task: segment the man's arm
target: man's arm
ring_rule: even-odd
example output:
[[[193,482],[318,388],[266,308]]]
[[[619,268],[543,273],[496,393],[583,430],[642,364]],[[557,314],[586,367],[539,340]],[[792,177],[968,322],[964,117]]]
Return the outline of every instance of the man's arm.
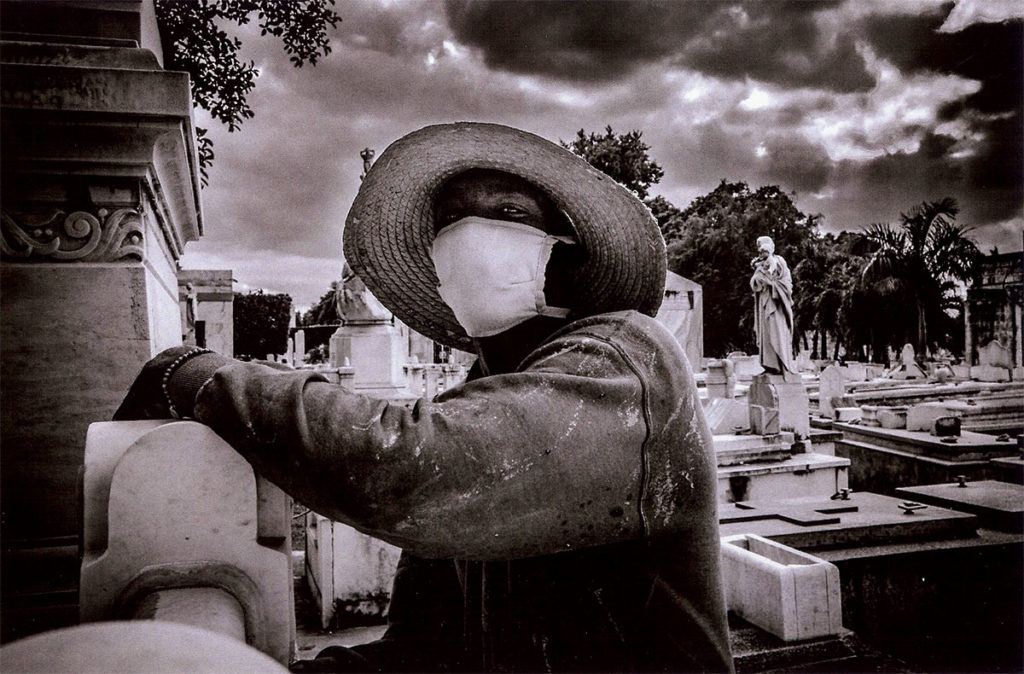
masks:
[[[543,356],[524,372],[483,378],[446,392],[437,402],[419,401],[412,410],[354,394],[304,373],[281,374],[253,364],[235,363],[220,368],[196,398],[196,417],[216,430],[262,473],[314,510],[424,557],[508,559],[636,538],[645,535],[638,507],[643,469],[642,449],[648,433],[640,379],[618,349],[608,341],[571,334],[547,345]]]

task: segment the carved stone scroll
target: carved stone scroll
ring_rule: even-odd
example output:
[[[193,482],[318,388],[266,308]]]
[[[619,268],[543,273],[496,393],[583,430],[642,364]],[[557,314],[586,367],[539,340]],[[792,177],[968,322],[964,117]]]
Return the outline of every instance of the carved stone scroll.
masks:
[[[113,262],[127,259],[142,260],[144,256],[142,220],[139,212],[132,208],[122,208],[111,211],[101,207],[95,215],[84,211],[65,212],[57,209],[47,218],[35,223],[28,222],[28,218],[20,218],[20,223],[11,212],[3,211],[0,227],[0,251],[5,259],[20,260],[39,258],[63,261]]]

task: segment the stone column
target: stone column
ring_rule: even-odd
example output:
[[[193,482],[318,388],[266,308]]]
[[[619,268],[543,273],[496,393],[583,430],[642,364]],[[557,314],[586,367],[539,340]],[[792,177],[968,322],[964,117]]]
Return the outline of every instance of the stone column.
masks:
[[[966,298],[964,302],[964,316],[965,342],[964,363],[969,369],[973,364],[973,335],[970,311],[971,300],[970,287],[966,292]]]
[[[1022,336],[1024,336],[1024,331],[1022,331],[1022,320],[1024,320],[1024,316],[1022,316],[1022,305],[1014,302],[1011,306],[1013,321],[1012,325],[1014,346],[1013,344],[1014,362],[1013,364],[1016,369],[1024,365],[1024,349],[1022,349]]]
[[[164,71],[152,0],[44,3],[3,0],[4,37],[0,50],[3,203],[0,284],[3,385],[0,395],[4,556],[3,638],[8,639],[77,620],[78,512],[77,484],[88,423],[109,419],[142,364],[155,353],[182,341],[175,270],[185,242],[199,238],[201,223],[194,131],[187,74]]]

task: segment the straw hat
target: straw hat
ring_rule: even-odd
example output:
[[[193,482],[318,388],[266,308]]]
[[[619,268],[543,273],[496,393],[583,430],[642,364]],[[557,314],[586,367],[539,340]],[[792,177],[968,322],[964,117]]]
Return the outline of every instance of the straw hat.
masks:
[[[502,125],[462,122],[426,127],[402,137],[387,148],[366,174],[347,218],[344,233],[344,253],[349,264],[376,297],[407,325],[437,342],[472,352],[472,342],[437,292],[438,281],[429,253],[435,233],[433,209],[436,192],[450,177],[472,168],[498,169],[519,176],[543,190],[570,218],[587,258],[576,279],[572,316],[583,316],[632,308],[654,316],[663,298],[666,269],[665,244],[654,218],[644,204],[632,193],[566,149],[533,134]]]

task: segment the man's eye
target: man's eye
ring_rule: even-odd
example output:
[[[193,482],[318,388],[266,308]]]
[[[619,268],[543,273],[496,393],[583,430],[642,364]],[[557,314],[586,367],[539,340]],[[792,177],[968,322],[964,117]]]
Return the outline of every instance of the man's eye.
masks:
[[[505,205],[501,207],[501,213],[506,216],[517,217],[524,217],[529,215],[526,210],[514,205]]]

